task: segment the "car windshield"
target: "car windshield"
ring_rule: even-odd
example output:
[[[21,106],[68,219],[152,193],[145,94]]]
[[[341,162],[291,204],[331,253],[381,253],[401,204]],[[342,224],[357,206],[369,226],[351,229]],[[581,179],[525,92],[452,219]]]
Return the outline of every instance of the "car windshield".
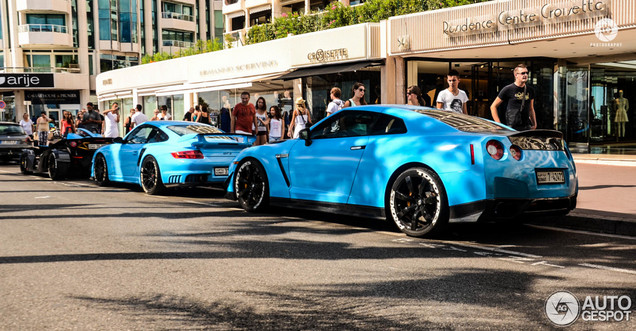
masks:
[[[224,132],[215,127],[208,125],[203,124],[199,125],[189,124],[191,125],[176,125],[168,126],[167,128],[172,131],[181,136],[188,134],[213,134],[222,133]]]
[[[11,136],[21,135],[25,135],[26,134],[22,128],[18,125],[12,125],[0,124],[0,135]]]
[[[498,132],[511,131],[511,130],[481,118],[473,116],[446,111],[427,109],[417,109],[415,111],[436,119],[458,130],[466,132]]]

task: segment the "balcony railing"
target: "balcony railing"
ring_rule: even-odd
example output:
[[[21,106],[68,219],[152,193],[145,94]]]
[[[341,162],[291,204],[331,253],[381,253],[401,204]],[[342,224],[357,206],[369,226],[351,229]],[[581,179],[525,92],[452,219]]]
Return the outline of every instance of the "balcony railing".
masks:
[[[78,65],[72,65],[68,67],[0,67],[0,72],[3,73],[80,73],[80,69]]]
[[[20,24],[18,32],[46,32],[67,33],[67,28],[65,25],[43,24],[24,24],[26,25],[21,25]]]
[[[185,14],[170,12],[163,12],[162,15],[163,18],[173,19],[177,19],[182,20],[194,22],[194,16]]]
[[[176,40],[163,40],[163,46],[179,47],[184,48],[189,48],[194,46],[196,44],[193,42],[182,41]]]

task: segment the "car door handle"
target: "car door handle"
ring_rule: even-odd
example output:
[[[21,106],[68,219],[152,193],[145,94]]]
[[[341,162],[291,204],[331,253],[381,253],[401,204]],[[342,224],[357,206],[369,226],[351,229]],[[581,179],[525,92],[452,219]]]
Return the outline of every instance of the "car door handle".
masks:
[[[360,150],[365,149],[366,146],[364,145],[360,145],[362,146],[353,146],[349,149],[352,150]]]

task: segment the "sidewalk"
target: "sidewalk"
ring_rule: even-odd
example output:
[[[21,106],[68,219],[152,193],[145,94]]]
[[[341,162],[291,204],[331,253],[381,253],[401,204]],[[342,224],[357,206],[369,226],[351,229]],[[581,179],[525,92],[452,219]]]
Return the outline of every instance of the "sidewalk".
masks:
[[[620,168],[610,167],[601,169],[605,171],[610,170],[616,173],[626,174],[617,178],[613,174],[591,173],[582,171],[581,167],[578,167],[579,183],[579,195],[577,208],[569,213],[565,218],[553,218],[537,221],[543,225],[553,225],[596,232],[632,236],[636,237],[636,216],[634,212],[636,204],[636,155],[614,154],[573,154],[576,165],[589,164],[612,166],[619,166]],[[588,166],[584,171],[589,171]],[[630,199],[633,203],[626,201]]]

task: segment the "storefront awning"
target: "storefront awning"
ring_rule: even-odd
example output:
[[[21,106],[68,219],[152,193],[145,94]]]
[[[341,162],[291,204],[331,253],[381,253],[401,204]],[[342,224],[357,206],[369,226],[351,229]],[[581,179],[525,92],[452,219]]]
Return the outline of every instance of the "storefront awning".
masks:
[[[322,66],[317,66],[305,68],[298,69],[292,72],[278,78],[284,80],[289,80],[304,77],[331,74],[343,72],[350,72],[355,71],[369,66],[380,65],[382,64],[378,61],[363,61],[359,62]]]
[[[216,81],[185,84],[165,88],[155,91],[156,96],[162,96],[186,93],[195,93],[222,90],[243,88],[247,88],[251,87],[253,82],[275,79],[279,78],[284,73],[279,73],[273,74],[255,76],[238,78]]]

